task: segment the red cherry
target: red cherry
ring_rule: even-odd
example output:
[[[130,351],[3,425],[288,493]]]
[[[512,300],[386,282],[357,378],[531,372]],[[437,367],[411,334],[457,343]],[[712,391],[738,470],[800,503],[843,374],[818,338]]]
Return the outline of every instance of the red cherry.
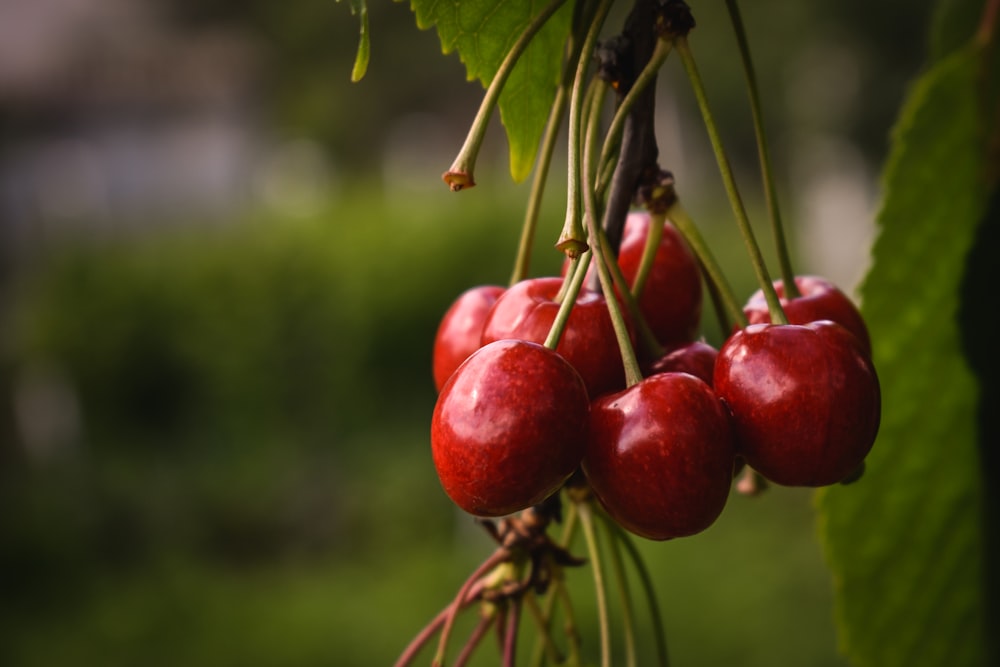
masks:
[[[673,347],[693,340],[700,324],[702,301],[702,287],[700,267],[695,257],[675,227],[668,222],[664,226],[654,263],[638,299],[638,305],[652,331],[662,346]],[[628,284],[633,285],[640,265],[651,222],[649,212],[635,211],[627,216],[617,261]]]
[[[663,373],[651,376],[621,392],[600,398],[591,404],[590,431],[583,469],[594,493],[611,516],[630,532],[650,539],[661,540],[695,534],[711,526],[725,506],[731,488],[735,457],[732,430],[727,412],[710,387],[698,378],[684,373]]]
[[[669,351],[649,365],[644,375],[649,376],[657,373],[674,372],[683,372],[696,376],[712,387],[715,362],[718,354],[716,349],[704,341],[695,341]]]
[[[856,336],[868,354],[871,355],[871,343],[869,333],[861,313],[849,297],[827,279],[816,276],[795,276],[795,282],[801,295],[790,300],[786,298],[782,279],[773,282],[789,324],[807,324],[814,321],[831,320],[838,323]],[[768,306],[762,291],[758,289],[750,298],[743,309],[750,324],[771,323]]]
[[[583,378],[591,397],[624,388],[624,369],[614,330],[603,294],[582,288],[578,296],[556,350],[574,366]],[[483,330],[482,344],[504,339],[519,339],[542,343],[546,339],[560,305],[554,300],[563,282],[560,277],[543,277],[524,280],[510,287],[496,302],[487,317]]]
[[[539,503],[558,490],[581,462],[588,423],[589,401],[584,383],[574,368],[560,355],[544,346],[521,340],[501,340],[486,345],[471,355],[443,385],[432,416],[431,443],[434,464],[445,492],[461,509],[478,516],[503,516]]]
[[[857,470],[873,445],[880,421],[880,387],[872,361],[855,336],[845,328],[827,319],[805,325],[754,324],[732,335],[720,349],[714,373],[714,389],[732,411],[738,452],[745,458],[747,464],[775,483],[792,486],[821,486],[839,482]]]
[[[660,345],[672,348],[693,340],[699,327],[702,307],[702,286],[700,269],[696,259],[675,227],[666,222],[652,268],[648,275],[641,294],[637,300],[639,308]],[[646,211],[632,211],[626,219],[617,262],[628,285],[633,285],[641,262],[651,222],[651,216]],[[568,259],[562,265],[562,275],[566,274],[570,263]],[[587,281],[591,280],[595,270],[592,265],[588,270]]]
[[[448,378],[461,363],[480,347],[483,326],[487,313],[506,288],[493,285],[482,285],[466,290],[453,302],[442,318],[436,333],[433,349],[433,376],[436,388],[439,392]]]

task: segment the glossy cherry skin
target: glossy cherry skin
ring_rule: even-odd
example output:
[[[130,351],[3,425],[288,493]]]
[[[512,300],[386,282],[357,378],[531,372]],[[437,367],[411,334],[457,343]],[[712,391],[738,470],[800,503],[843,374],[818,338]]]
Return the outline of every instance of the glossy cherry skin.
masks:
[[[584,383],[574,368],[559,354],[539,344],[521,340],[501,340],[483,346],[462,363],[442,387],[432,416],[431,439],[433,461],[445,493],[462,509],[477,516],[503,516],[540,503],[557,490],[579,465],[585,445],[589,414],[589,400]]]
[[[718,352],[714,347],[703,341],[695,341],[667,352],[648,366],[644,373],[645,376],[668,372],[682,372],[694,375],[710,386],[713,384],[714,368]]]
[[[582,377],[592,398],[624,387],[624,369],[614,330],[603,294],[582,288],[577,298],[556,350],[575,367]],[[524,280],[510,287],[497,301],[488,315],[483,329],[482,344],[498,340],[515,338],[541,343],[545,342],[560,305],[554,300],[563,282],[563,277],[542,277]]]
[[[480,347],[484,322],[489,311],[504,291],[504,287],[493,285],[480,285],[466,290],[453,302],[441,320],[434,339],[432,369],[435,388],[439,391],[449,377],[461,363]]]
[[[672,348],[693,341],[699,327],[703,300],[701,276],[697,260],[675,227],[666,222],[652,268],[647,277],[642,293],[637,300],[639,309],[660,345]],[[640,266],[651,222],[650,215],[644,211],[632,211],[626,219],[617,262],[628,285],[633,286]],[[561,268],[564,276],[569,266],[568,259]],[[591,266],[588,273],[588,281],[592,279],[595,269]]]
[[[714,388],[732,412],[738,452],[748,464],[774,483],[791,486],[824,486],[844,480],[862,464],[876,437],[880,421],[880,385],[870,358],[855,336],[838,324],[825,320],[803,325],[753,324],[731,336],[721,348],[715,365]]]
[[[779,280],[773,282],[789,324],[807,324],[814,321],[831,320],[843,326],[856,336],[868,354],[871,355],[871,344],[869,332],[861,313],[849,297],[830,281],[822,277],[809,275],[795,277],[795,282],[801,294],[793,299],[786,299],[783,281]],[[762,291],[758,289],[750,298],[744,308],[744,312],[751,324],[771,322],[768,306]]]
[[[699,326],[702,308],[702,286],[700,269],[696,259],[675,227],[669,221],[665,224],[653,266],[638,299],[639,308],[661,345],[672,347],[692,341],[695,337]],[[650,215],[644,211],[634,211],[627,216],[617,261],[628,284],[633,285],[640,265],[651,222]]]
[[[588,443],[582,467],[593,491],[609,514],[626,529],[647,539],[662,540],[695,534],[709,527],[723,511],[731,488],[735,457],[732,429],[727,411],[707,384],[687,373],[664,373],[651,376],[621,392],[600,398],[592,403]]]

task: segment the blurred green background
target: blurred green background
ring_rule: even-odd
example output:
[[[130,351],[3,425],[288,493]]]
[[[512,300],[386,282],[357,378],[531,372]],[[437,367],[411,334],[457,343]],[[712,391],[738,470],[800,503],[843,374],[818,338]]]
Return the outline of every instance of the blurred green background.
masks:
[[[456,294],[475,283],[507,281],[529,187],[506,176],[504,135],[494,122],[472,192],[453,195],[438,180],[461,142],[481,96],[454,54],[443,57],[433,31],[419,32],[405,3],[372,3],[372,66],[359,85],[348,81],[358,27],[346,4],[315,0],[294,2],[23,0],[0,8],[0,664],[16,667],[59,665],[388,665],[491,548],[485,536],[443,496],[431,464],[427,433],[434,396],[429,347],[439,318]],[[906,84],[921,64],[929,3],[785,2],[766,0],[743,7],[762,85],[790,232],[801,271],[827,274],[849,290],[864,272],[885,139]],[[774,488],[755,500],[734,495],[718,524],[694,539],[641,545],[658,585],[672,657],[677,665],[838,665],[830,583],[816,538],[810,491]],[[740,294],[754,287],[694,106],[676,63],[668,62],[658,96],[660,153]],[[734,46],[721,2],[693,2],[699,26],[691,38],[752,209],[760,220],[753,140]],[[535,250],[534,274],[553,273],[560,260],[551,247],[561,225],[563,171],[557,158]],[[586,572],[572,573],[586,649],[596,656],[597,635]],[[705,335],[717,344],[717,330],[706,316]]]

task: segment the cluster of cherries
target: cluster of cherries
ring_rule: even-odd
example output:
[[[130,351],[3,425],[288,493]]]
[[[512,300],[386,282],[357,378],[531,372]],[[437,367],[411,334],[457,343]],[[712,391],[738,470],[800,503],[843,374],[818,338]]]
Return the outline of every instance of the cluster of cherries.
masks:
[[[735,478],[742,468],[779,485],[816,487],[846,481],[858,474],[877,434],[880,416],[880,392],[865,324],[853,302],[828,280],[811,276],[796,277],[797,293],[789,299],[780,280],[773,283],[789,324],[774,324],[761,290],[744,305],[747,326],[736,326],[718,350],[697,337],[703,298],[701,266],[680,234],[668,221],[634,304],[660,346],[657,355],[639,354],[643,378],[627,387],[621,349],[604,294],[590,278],[575,299],[556,346],[544,346],[560,307],[565,276],[528,278],[509,286],[476,286],[461,294],[442,318],[434,344],[433,375],[439,394],[432,418],[431,439],[434,464],[445,492],[460,508],[479,517],[501,517],[541,503],[569,482],[587,485],[612,519],[633,533],[656,541],[690,535],[708,528],[722,512]],[[633,211],[628,216],[616,262],[629,286],[636,280],[652,220],[646,211]],[[627,325],[634,341],[636,322]]]

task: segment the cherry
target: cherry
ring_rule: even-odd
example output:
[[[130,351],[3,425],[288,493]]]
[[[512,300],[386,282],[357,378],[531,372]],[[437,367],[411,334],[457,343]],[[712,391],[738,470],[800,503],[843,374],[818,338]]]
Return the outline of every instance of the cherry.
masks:
[[[433,347],[433,377],[436,389],[440,390],[448,378],[461,363],[480,347],[483,325],[487,314],[500,295],[505,291],[504,287],[493,285],[481,285],[467,289],[453,302],[444,315],[437,330]]]
[[[675,227],[666,222],[653,264],[637,302],[640,310],[660,345],[672,348],[693,340],[700,323],[702,303],[702,287],[700,269],[696,259]],[[634,285],[643,254],[651,222],[651,216],[646,211],[633,211],[627,216],[617,262],[628,285]],[[566,259],[561,270],[564,276],[571,263]],[[595,271],[591,265],[586,280],[591,281]]]
[[[747,464],[775,483],[791,486],[824,486],[844,480],[862,464],[874,441],[880,422],[880,387],[871,359],[855,336],[839,324],[826,320],[803,325],[753,324],[733,334],[720,349],[715,368],[714,388],[732,412],[738,451]]]
[[[581,288],[556,350],[574,366],[583,378],[591,397],[624,388],[624,369],[614,330],[603,294]],[[555,298],[563,282],[563,277],[541,277],[521,281],[512,286],[501,295],[487,316],[482,335],[482,344],[498,340],[514,338],[543,343],[560,308]]]
[[[670,348],[694,340],[700,322],[702,303],[702,287],[700,267],[695,257],[675,227],[667,221],[664,227],[653,265],[648,275],[642,291],[637,300],[639,308],[660,344]],[[627,217],[617,261],[628,284],[633,286],[640,264],[651,223],[651,216],[646,211],[633,211]]]
[[[695,341],[667,352],[648,366],[643,375],[648,376],[658,373],[673,372],[684,372],[695,376],[712,386],[713,382],[714,368],[718,352],[714,347],[703,341]]]
[[[786,299],[783,280],[773,281],[789,324],[807,324],[814,321],[831,320],[843,326],[856,336],[868,354],[871,355],[871,341],[864,319],[855,304],[838,288],[830,281],[822,277],[809,275],[795,277],[795,283],[801,294],[793,299]],[[758,289],[750,298],[743,309],[750,324],[771,322],[768,306],[762,291]]]
[[[461,509],[478,516],[501,516],[536,505],[556,491],[578,466],[582,458],[588,421],[589,399],[582,378],[561,355],[541,345],[521,340],[499,340],[483,346],[462,363],[442,387],[432,416],[431,439],[433,461],[445,492]]]
[[[708,385],[694,376],[684,373],[661,373],[649,377],[623,391],[600,398],[592,403],[588,443],[582,467],[596,496],[610,515],[629,531],[649,539],[662,540],[695,534],[709,527],[721,513],[727,501],[732,481],[735,457],[732,428],[725,408]]]

